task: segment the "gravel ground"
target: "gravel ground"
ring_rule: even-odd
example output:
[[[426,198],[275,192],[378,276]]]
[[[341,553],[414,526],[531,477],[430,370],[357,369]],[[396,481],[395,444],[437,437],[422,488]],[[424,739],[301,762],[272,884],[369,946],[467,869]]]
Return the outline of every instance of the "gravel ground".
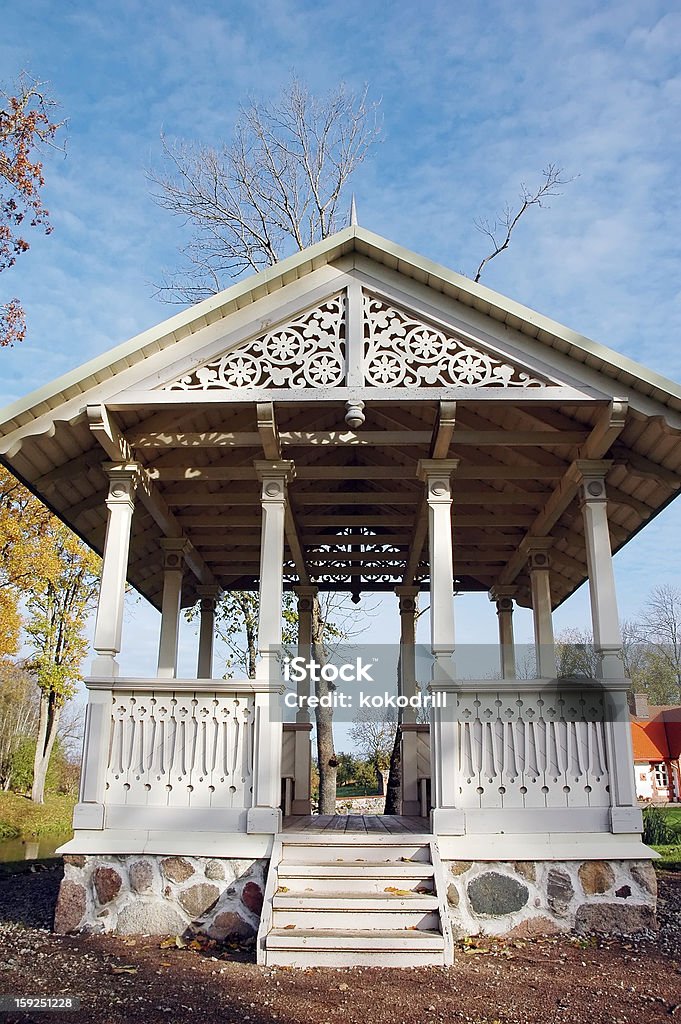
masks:
[[[41,1014],[10,1013],[0,1016],[7,1022],[62,1020],[85,1024],[143,1024],[200,1022],[204,1024],[367,1024],[420,1024],[424,1022],[473,1022],[477,1024],[547,1024],[566,1021],[587,1024],[643,1024],[681,1019],[681,875],[660,874],[660,937],[655,941],[593,941],[564,938],[509,943],[486,941],[459,946],[453,968],[308,970],[261,968],[253,963],[253,949],[225,948],[194,949],[162,948],[159,938],[57,937],[49,929],[62,870],[52,869],[0,879],[0,994],[80,996],[81,1012]]]

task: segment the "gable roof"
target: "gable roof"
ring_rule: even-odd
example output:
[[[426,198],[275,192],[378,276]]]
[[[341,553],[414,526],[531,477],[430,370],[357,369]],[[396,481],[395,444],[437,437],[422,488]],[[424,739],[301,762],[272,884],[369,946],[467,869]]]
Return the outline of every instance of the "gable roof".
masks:
[[[146,466],[158,500],[143,496],[134,518],[129,581],[157,607],[162,593],[159,537],[188,535],[198,555],[192,570],[202,584],[223,579],[238,590],[254,584],[253,568],[237,578],[226,574],[231,563],[250,565],[259,544],[259,502],[253,461],[264,457],[256,402],[276,402],[279,433],[299,472],[290,489],[293,510],[303,525],[301,543],[317,562],[316,578],[333,587],[333,578],[352,579],[352,555],[339,565],[324,547],[336,542],[351,505],[357,522],[388,538],[366,580],[388,590],[401,580],[407,561],[423,582],[425,567],[408,552],[412,533],[421,521],[422,489],[416,474],[418,459],[430,457],[443,401],[458,399],[456,429],[444,427],[445,449],[459,459],[458,512],[466,541],[454,548],[458,589],[488,590],[497,579],[503,585],[517,580],[523,604],[530,600],[521,541],[537,521],[555,538],[554,600],[558,605],[586,579],[586,556],[574,481],[563,476],[576,459],[613,459],[608,485],[612,547],[617,551],[676,495],[681,482],[681,388],[632,361],[468,279],[354,225],[174,316],[0,411],[0,459],[96,551],[102,551],[106,524],[104,454],[86,416],[87,406],[109,406],[129,448]],[[376,290],[390,305],[390,317],[410,309],[426,328],[470,335],[481,351],[493,352],[562,384],[554,389],[497,390],[479,405],[480,391],[462,386],[366,389],[368,427],[352,443],[334,448],[328,437],[343,426],[343,396],[334,387],[262,394],[241,386],[231,393],[194,394],[168,393],[178,366],[195,370],[240,344],[258,344],[271,324],[290,325],[291,317],[314,316],[331,295],[354,288],[366,299]],[[173,419],[173,408],[181,412],[181,430],[170,445],[178,459],[191,459],[196,473],[178,477],[158,441]],[[209,446],[200,438],[229,437],[238,432],[240,448]],[[348,313],[345,325],[362,346],[363,325]],[[240,538],[227,545],[214,534],[227,528]],[[207,507],[197,527],[191,504]],[[193,600],[195,580],[186,586],[185,601]],[[379,563],[392,561],[391,571],[381,576]]]
[[[263,271],[246,278],[130,339],[0,410],[0,434],[6,434],[70,400],[214,322],[342,257],[355,252],[443,294],[589,367],[681,414],[681,386],[616,351],[598,343],[517,302],[359,226],[353,225]]]
[[[634,761],[678,760],[681,755],[681,706],[649,706],[649,718],[632,717],[632,733]]]

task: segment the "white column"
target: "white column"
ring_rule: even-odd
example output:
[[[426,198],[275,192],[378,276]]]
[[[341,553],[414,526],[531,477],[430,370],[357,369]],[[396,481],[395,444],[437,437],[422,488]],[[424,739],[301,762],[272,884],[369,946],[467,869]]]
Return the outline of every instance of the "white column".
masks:
[[[492,588],[489,594],[490,600],[495,601],[498,619],[501,679],[516,679],[516,666],[513,618],[515,588],[499,586]]]
[[[530,577],[536,654],[536,671],[539,678],[555,678],[556,670],[555,644],[552,617],[552,603],[550,583],[550,558],[549,551],[554,541],[547,538],[532,538],[522,543],[521,548],[528,556],[528,569]]]
[[[163,564],[164,576],[157,676],[164,678],[175,678],[177,673],[178,640],[185,553],[188,549],[189,543],[185,538],[164,538],[160,541],[163,552]]]
[[[430,595],[431,648],[435,659],[434,678],[452,679],[452,656],[455,649],[453,575],[451,476],[458,464],[458,460],[443,460],[420,460],[418,464],[418,475],[426,484],[426,495],[429,511]]]
[[[453,657],[455,643],[454,620],[454,586],[451,513],[452,507],[451,476],[458,464],[458,460],[421,460],[418,465],[418,475],[426,484],[426,497],[429,509],[430,593],[431,645],[434,661],[430,691],[436,699],[449,698],[450,707],[434,706],[431,715],[431,766],[432,796],[431,828],[435,834],[462,834],[464,830],[464,813],[456,808],[458,781],[458,729],[452,687],[454,670]]]
[[[96,656],[93,660],[91,671],[92,676],[117,676],[119,671],[116,655],[120,653],[129,547],[135,494],[140,468],[137,463],[105,463],[104,467],[109,479],[109,489],[106,501],[108,513],[98,605],[93,644]]]
[[[281,645],[282,631],[283,565],[285,515],[287,498],[286,483],[293,475],[293,463],[289,461],[255,461],[255,468],[262,485],[261,495],[262,511],[260,566],[260,595],[258,629],[258,663],[256,667],[256,677],[260,679],[279,679],[279,656]]]
[[[306,663],[310,661],[312,650],[312,625],[313,603],[319,589],[312,586],[299,586],[294,588],[297,597],[298,629],[297,657],[304,659]],[[299,700],[306,699],[310,696],[310,680],[308,675],[297,682],[297,696]],[[296,721],[302,723],[310,723],[310,715],[309,708],[305,702],[304,706],[299,706],[296,716]]]
[[[293,463],[288,461],[256,461],[254,465],[262,486],[261,492],[262,516],[260,566],[260,593],[258,627],[258,661],[256,667],[256,679],[270,684],[256,694],[253,805],[247,815],[247,831],[251,833],[278,832],[281,826],[281,786],[282,718],[279,659],[282,637],[283,562],[285,515],[287,498],[286,484],[293,474]]]
[[[200,598],[200,620],[197,674],[197,679],[211,679],[213,671],[213,658],[215,613],[216,607],[221,591],[218,586],[198,586],[197,591]]]
[[[580,474],[580,494],[585,536],[594,644],[600,663],[600,677],[622,679],[624,675],[622,644],[608,523],[605,476],[612,463],[600,461],[577,461],[575,465]]]
[[[311,755],[310,734],[312,730],[309,708],[306,704],[298,707],[296,715],[296,726],[294,734],[294,791],[291,812],[297,815],[309,815],[311,811]],[[316,587],[308,586],[300,586],[295,588],[298,601],[298,636],[297,655],[309,663],[312,651],[312,627],[313,603],[318,591]],[[299,700],[310,696],[310,679],[307,675],[297,683],[297,696]]]
[[[399,695],[409,698],[417,693],[415,660],[416,626],[416,604],[419,588],[401,586],[394,589],[399,601],[400,622]],[[408,728],[416,724],[416,710],[412,707],[406,707],[400,711],[401,749],[401,813],[405,815],[420,815],[420,806],[418,788],[417,744],[418,736],[415,728]]]
[[[614,683],[615,687],[605,691],[606,722],[605,727],[610,780],[611,805],[611,828],[614,833],[640,832],[642,825],[641,812],[637,805],[633,767],[633,749],[623,661],[622,644],[608,523],[605,477],[611,465],[610,461],[578,460],[574,465],[580,476],[580,494],[585,536],[594,644],[599,661],[599,678]]]

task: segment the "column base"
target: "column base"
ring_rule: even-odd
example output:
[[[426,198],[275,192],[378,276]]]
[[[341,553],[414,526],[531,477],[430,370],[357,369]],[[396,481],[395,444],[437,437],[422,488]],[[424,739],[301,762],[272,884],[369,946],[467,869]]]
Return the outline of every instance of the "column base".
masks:
[[[454,808],[435,808],[431,810],[431,829],[434,835],[465,835],[465,815],[463,810]]]
[[[105,809],[104,804],[79,802],[75,805],[73,815],[73,829],[95,829],[100,830],[104,829],[104,821]]]
[[[643,827],[642,812],[640,808],[634,807],[610,807],[610,813],[611,831],[614,833],[642,833]]]
[[[262,807],[249,809],[247,813],[247,833],[256,833],[275,834],[281,831],[282,821],[282,811],[278,808],[267,808]]]

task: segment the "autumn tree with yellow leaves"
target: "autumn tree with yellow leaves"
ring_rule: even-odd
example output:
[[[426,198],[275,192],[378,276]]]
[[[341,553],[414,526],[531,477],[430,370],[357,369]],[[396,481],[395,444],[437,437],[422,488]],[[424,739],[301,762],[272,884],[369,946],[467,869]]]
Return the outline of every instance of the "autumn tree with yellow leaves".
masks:
[[[64,705],[74,696],[88,648],[85,632],[86,621],[96,602],[101,560],[7,471],[0,469],[0,641],[5,643],[0,653],[16,654],[21,628],[30,652],[24,663],[38,687],[37,736],[32,797],[35,802],[43,803],[45,780]]]

